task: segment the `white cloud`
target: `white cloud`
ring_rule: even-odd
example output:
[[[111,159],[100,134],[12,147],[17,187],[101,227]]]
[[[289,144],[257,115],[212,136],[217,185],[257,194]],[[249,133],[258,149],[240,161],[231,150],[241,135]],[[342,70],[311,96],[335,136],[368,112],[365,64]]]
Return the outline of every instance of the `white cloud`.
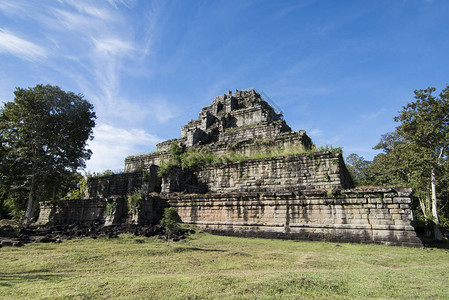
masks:
[[[114,124],[126,122],[130,128],[149,117],[155,122],[163,123],[175,117],[178,112],[165,99],[153,98],[144,104],[138,103],[145,96],[137,94],[127,95],[128,87],[122,87],[123,77],[127,72],[134,74],[134,68],[142,68],[145,58],[151,51],[157,21],[161,7],[153,3],[148,11],[144,11],[145,31],[145,39],[137,39],[135,35],[137,29],[129,18],[128,10],[133,5],[133,1],[119,1],[61,0],[50,2],[36,2],[24,0],[0,0],[0,14],[16,20],[21,20],[36,27],[34,40],[42,41],[40,46],[27,40],[28,33],[26,28],[14,33],[0,27],[0,54],[7,53],[32,62],[46,58],[45,68],[38,71],[53,71],[38,74],[38,78],[44,78],[50,83],[62,85],[71,90],[79,91],[94,104],[98,119],[101,123],[95,129],[95,139],[89,144],[94,156],[87,163],[87,169],[93,171],[124,168],[124,158],[137,152],[149,152],[160,139],[140,129],[119,128]],[[141,71],[146,76],[150,70]],[[140,63],[136,63],[136,58],[141,59]]]
[[[136,1],[128,0],[129,1],[123,0],[106,0],[110,5],[116,8],[121,4],[127,7],[128,7],[134,3]]]
[[[386,112],[385,109],[380,109],[379,111],[368,114],[362,114],[361,113],[360,118],[367,122],[371,121],[372,120],[376,119],[380,116],[384,114]]]
[[[93,172],[100,172],[109,169],[124,169],[124,160],[127,156],[141,152],[140,148],[147,152],[155,148],[156,144],[162,141],[162,140],[153,135],[148,133],[142,129],[138,129],[134,128],[129,130],[112,126],[108,124],[98,124],[94,130],[94,140],[89,143],[89,148],[94,152],[91,158],[87,163],[87,170]]]
[[[175,105],[170,105],[167,101],[163,100],[156,100],[156,102],[153,98],[153,104],[151,105],[151,109],[150,114],[155,118],[161,123],[165,123],[171,119],[175,118],[178,115],[178,111]]]
[[[316,2],[316,0],[313,0],[305,2],[303,1],[294,5],[287,7],[279,11],[273,15],[273,19],[278,19],[283,18],[287,15],[295,11],[299,10]]]
[[[319,137],[323,136],[323,134],[322,130],[315,128],[316,129],[312,129],[307,132],[308,136],[311,137]]]
[[[25,3],[19,0],[10,1],[6,0],[2,0],[1,2],[0,0],[0,11],[9,16],[19,16],[27,12],[27,3]]]
[[[98,54],[105,55],[120,55],[127,54],[135,49],[132,44],[132,43],[127,41],[121,40],[117,38],[113,38],[97,40],[93,38],[92,37],[93,44],[94,42],[95,50],[100,53]]]
[[[75,31],[79,31],[85,35],[95,30],[100,30],[102,20],[91,16],[65,10],[61,9],[53,9],[53,14],[56,18],[56,20],[48,18],[46,22],[48,26],[54,27],[56,29],[62,30],[67,29]],[[63,25],[62,27],[59,25]]]
[[[69,0],[64,1],[78,10],[78,12],[87,14],[94,17],[102,19],[109,19],[112,17],[109,12],[108,10],[97,7],[91,5],[90,2],[85,2],[78,0],[73,0],[75,1]]]
[[[11,54],[21,59],[24,59],[30,61],[37,61],[47,57],[47,51],[42,47],[31,42],[21,38],[14,34],[4,29],[0,29],[0,52],[7,53]]]

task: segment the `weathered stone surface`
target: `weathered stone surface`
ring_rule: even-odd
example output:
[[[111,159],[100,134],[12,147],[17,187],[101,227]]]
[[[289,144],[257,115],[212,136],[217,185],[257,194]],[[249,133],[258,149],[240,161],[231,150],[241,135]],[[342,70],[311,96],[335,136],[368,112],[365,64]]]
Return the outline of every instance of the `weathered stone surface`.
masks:
[[[43,202],[39,222],[67,223],[86,222],[118,226],[125,223],[142,224],[154,224],[158,222],[165,207],[172,206],[176,208],[183,221],[197,226],[209,232],[228,235],[251,236],[305,240],[323,240],[345,242],[378,243],[390,245],[422,246],[412,226],[410,189],[385,187],[355,188],[340,154],[321,152],[224,163],[211,166],[199,166],[192,169],[172,168],[166,176],[158,178],[157,171],[162,162],[171,160],[170,148],[174,141],[182,148],[204,149],[218,156],[232,152],[250,155],[278,148],[300,147],[309,150],[313,143],[304,131],[293,132],[283,119],[255,90],[223,94],[215,98],[211,105],[202,109],[197,120],[190,121],[181,131],[181,137],[157,144],[157,153],[130,157],[125,160],[125,174],[89,179],[86,199],[53,204]],[[127,204],[127,195],[137,190],[141,190],[142,200],[138,207],[131,209]]]
[[[172,192],[203,193],[209,192],[214,193],[251,192],[268,193],[316,189],[321,189],[319,193],[327,193],[327,189],[338,189],[350,187],[352,183],[342,160],[341,155],[328,152],[319,152],[312,156],[304,154],[263,159],[254,159],[242,162],[233,162],[219,165],[202,167],[192,172],[183,172],[179,168],[172,171],[162,182],[162,193],[168,193]]]
[[[184,222],[195,225],[207,231],[214,233],[247,236],[270,237],[305,240],[327,240],[331,241],[375,243],[394,245],[422,246],[421,241],[417,238],[414,228],[410,226],[409,213],[397,214],[382,214],[377,211],[364,206],[364,193],[360,189],[356,194],[348,193],[342,198],[338,199],[340,204],[332,204],[336,199],[327,196],[294,194],[284,195],[282,200],[273,195],[263,195],[255,193],[226,194],[182,195],[166,195],[168,203],[172,206],[176,207]],[[381,201],[377,198],[369,198],[370,201]],[[359,199],[363,203],[358,203],[355,199]],[[397,201],[395,196],[392,201]],[[389,209],[381,209],[385,212]]]

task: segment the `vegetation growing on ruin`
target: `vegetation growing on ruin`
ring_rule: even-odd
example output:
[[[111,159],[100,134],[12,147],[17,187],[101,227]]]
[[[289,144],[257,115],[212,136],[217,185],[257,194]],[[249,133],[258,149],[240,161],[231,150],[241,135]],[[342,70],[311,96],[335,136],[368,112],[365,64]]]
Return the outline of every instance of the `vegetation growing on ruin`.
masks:
[[[225,132],[232,132],[242,130],[258,127],[262,126],[259,124],[253,124],[251,125],[238,126],[225,128]]]
[[[147,153],[141,153],[130,155],[125,158],[125,160],[132,159],[140,157],[148,156],[158,154],[164,152],[162,151],[154,150],[156,151],[152,151]]]
[[[449,254],[448,250],[431,248],[419,249],[377,245],[343,244],[324,242],[302,242],[279,240],[216,236],[200,233],[179,242],[172,243],[169,248],[163,239],[138,237],[127,234],[115,239],[100,238],[96,239],[75,239],[56,244],[28,244],[21,248],[3,247],[0,252],[0,296],[6,299],[130,299],[152,298],[157,299],[363,299],[371,298],[382,299],[448,299],[447,272],[449,265]]]
[[[133,193],[129,194],[127,198],[128,202],[128,207],[130,210],[135,211],[137,210],[141,203],[142,198],[142,194],[141,190],[135,190]]]
[[[84,176],[80,174],[78,174],[79,176],[79,180],[77,186],[69,190],[65,196],[60,199],[63,200],[83,199],[86,191],[87,189],[87,179],[93,175],[87,174]]]
[[[117,206],[117,202],[113,201],[108,201],[106,205],[105,214],[105,216],[109,217],[113,216],[113,215],[115,211]]]
[[[115,175],[119,174],[123,174],[124,172],[124,170],[122,169],[112,170],[108,169],[102,172],[95,172],[90,176],[95,177],[103,177]]]
[[[173,167],[175,167],[179,165],[178,162],[169,160],[168,161],[162,160],[160,165],[157,171],[157,175],[160,177],[166,176],[170,171]]]
[[[190,148],[184,151],[175,141],[171,148],[171,152],[172,160],[162,161],[158,171],[158,176],[162,177],[167,175],[172,168],[177,166],[183,169],[194,169],[201,166],[206,166],[224,164],[231,162],[237,162],[241,163],[253,159],[268,159],[276,157],[285,157],[293,155],[305,154],[313,158],[315,154],[319,152],[328,151],[334,154],[342,154],[342,147],[333,147],[329,145],[322,147],[316,147],[314,144],[311,149],[307,149],[301,146],[279,147],[277,146],[269,147],[264,151],[262,151],[248,155],[235,151],[230,151],[226,154],[218,155],[213,153],[205,147],[197,148]]]

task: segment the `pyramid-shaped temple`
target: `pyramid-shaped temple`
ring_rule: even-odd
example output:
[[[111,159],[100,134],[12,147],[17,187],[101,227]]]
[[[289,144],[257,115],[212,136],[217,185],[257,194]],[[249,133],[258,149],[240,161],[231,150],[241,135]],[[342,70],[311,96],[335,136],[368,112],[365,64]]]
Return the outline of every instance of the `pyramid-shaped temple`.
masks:
[[[331,148],[317,149],[304,130],[292,131],[283,118],[282,113],[275,110],[256,90],[229,92],[215,98],[210,105],[202,109],[197,120],[192,120],[182,128],[180,137],[157,144],[157,152],[125,158],[124,173],[109,176],[89,178],[84,199],[54,203],[46,202],[41,205],[40,223],[102,222],[107,225],[127,222],[145,224],[158,222],[165,207],[175,207],[183,222],[194,225],[206,231],[218,234],[306,240],[324,240],[344,242],[378,243],[394,245],[421,246],[412,225],[410,189],[386,187],[354,188],[352,180],[347,170],[340,150]],[[137,195],[139,202],[131,203],[131,195]]]

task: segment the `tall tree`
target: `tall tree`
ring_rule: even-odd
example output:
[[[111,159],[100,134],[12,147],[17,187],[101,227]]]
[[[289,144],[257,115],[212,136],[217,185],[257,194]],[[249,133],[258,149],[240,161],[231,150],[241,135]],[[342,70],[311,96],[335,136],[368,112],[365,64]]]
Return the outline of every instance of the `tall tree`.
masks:
[[[417,200],[423,216],[425,223],[429,223],[433,218],[429,213],[431,209],[430,200],[430,167],[428,154],[426,150],[418,145],[407,140],[397,130],[393,133],[383,135],[381,141],[373,149],[382,149],[384,153],[378,154],[373,160],[368,169],[369,177],[373,185],[388,186],[407,186],[412,188],[414,192],[414,200]]]
[[[396,122],[401,122],[394,133],[385,134],[375,149],[382,149],[384,153],[377,155],[374,159],[369,169],[370,177],[378,184],[403,184],[413,188],[419,200],[424,217],[429,217],[430,210],[434,224],[434,232],[436,241],[443,239],[439,226],[438,201],[437,202],[438,185],[447,179],[445,173],[448,164],[449,122],[449,85],[437,96],[432,95],[436,89],[431,87],[426,89],[415,91],[415,101],[407,104],[395,119]]]
[[[25,219],[26,224],[30,223],[39,201],[54,195],[60,187],[58,180],[69,172],[74,172],[79,168],[85,166],[85,161],[91,157],[91,151],[86,148],[87,141],[92,140],[96,117],[91,104],[81,95],[62,91],[58,86],[38,85],[29,89],[16,88],[14,101],[6,103],[0,111],[0,132],[2,145],[5,155],[4,159],[19,167],[25,176],[21,181],[14,177],[14,172],[9,173],[10,178],[15,178],[14,186],[26,186],[27,195]]]
[[[356,187],[357,186],[368,185],[369,183],[369,176],[368,172],[369,168],[371,162],[366,160],[365,160],[363,156],[360,156],[354,153],[351,153],[346,159],[346,165],[350,173]]]
[[[435,237],[438,241],[443,239],[442,235],[439,229],[439,223],[437,201],[437,174],[443,164],[443,160],[447,159],[449,138],[449,86],[445,86],[447,87],[436,97],[432,94],[436,89],[432,87],[422,90],[415,90],[415,101],[404,107],[400,114],[395,120],[401,122],[401,125],[397,127],[398,132],[405,137],[410,144],[415,144],[422,148],[425,159],[430,170],[430,181],[431,189],[432,211],[435,227]]]

